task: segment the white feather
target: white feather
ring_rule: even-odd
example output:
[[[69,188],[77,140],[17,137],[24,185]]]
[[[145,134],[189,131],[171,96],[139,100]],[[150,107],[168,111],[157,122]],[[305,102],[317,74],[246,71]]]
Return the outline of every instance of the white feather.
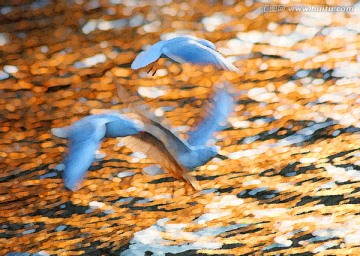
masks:
[[[159,59],[162,54],[162,48],[166,41],[160,41],[149,48],[149,49],[142,52],[138,55],[132,63],[131,66],[132,69],[136,70],[140,68],[144,67],[154,62]]]

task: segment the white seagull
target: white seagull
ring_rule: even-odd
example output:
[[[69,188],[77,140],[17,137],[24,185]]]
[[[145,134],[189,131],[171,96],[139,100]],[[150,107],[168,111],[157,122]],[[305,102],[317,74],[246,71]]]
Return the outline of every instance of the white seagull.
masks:
[[[182,139],[173,132],[165,124],[169,120],[162,119],[152,114],[152,109],[137,95],[131,95],[122,87],[118,84],[118,92],[120,99],[138,114],[144,124],[144,131],[139,134],[127,137],[122,139],[126,147],[134,151],[139,151],[144,153],[159,163],[165,169],[172,173],[176,178],[180,178],[187,181],[197,190],[202,190],[197,180],[189,174],[190,170],[205,164],[218,154],[217,148],[213,145],[207,145],[208,142],[215,132],[223,129],[227,119],[233,110],[234,101],[233,94],[229,92],[229,84],[223,83],[215,87],[215,94],[211,101],[212,105],[206,117],[190,132],[187,140]]]
[[[66,187],[73,191],[77,190],[86,172],[93,162],[96,150],[99,148],[104,137],[114,138],[132,135],[139,133],[142,129],[139,125],[133,122],[129,119],[117,113],[112,113],[110,114],[103,114],[86,116],[69,126],[51,129],[52,134],[58,137],[68,139],[68,151],[67,156],[65,159],[65,168],[63,178]]]
[[[237,68],[220,54],[216,49],[215,45],[210,41],[192,36],[187,35],[185,36],[180,36],[167,40],[160,41],[151,46],[150,48],[140,53],[131,64],[131,68],[135,70],[142,68],[156,61],[162,57],[167,57],[179,63],[186,63],[186,62],[199,65],[214,65],[217,69],[232,71],[239,73],[239,69]],[[154,75],[156,71],[152,74]]]

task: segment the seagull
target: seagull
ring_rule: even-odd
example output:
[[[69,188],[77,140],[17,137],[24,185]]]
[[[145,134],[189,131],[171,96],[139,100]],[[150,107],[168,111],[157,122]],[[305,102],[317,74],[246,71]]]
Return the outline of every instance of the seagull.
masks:
[[[139,151],[156,161],[166,170],[174,175],[174,177],[189,182],[194,189],[201,190],[201,187],[196,179],[189,174],[190,170],[196,168],[205,164],[218,154],[217,148],[213,145],[208,145],[209,139],[213,136],[214,132],[221,130],[228,117],[232,112],[234,104],[233,94],[229,92],[230,85],[224,83],[215,87],[215,94],[211,102],[212,106],[208,112],[208,115],[204,117],[197,127],[190,132],[187,140],[181,138],[165,124],[170,122],[164,118],[162,119],[154,115],[151,107],[144,102],[138,95],[130,95],[127,90],[118,84],[118,94],[121,100],[132,110],[138,114],[144,125],[144,131],[135,135],[126,137],[122,139],[124,145],[134,151]]]
[[[58,137],[68,139],[68,153],[65,159],[65,167],[63,179],[65,184],[65,187],[73,191],[77,190],[86,172],[93,162],[95,153],[99,147],[104,137],[114,138],[132,135],[142,132],[141,123],[136,123],[129,119],[117,113],[107,114],[89,115],[68,126],[60,128],[52,128],[51,130],[52,134]]]
[[[186,62],[199,65],[214,65],[217,69],[233,71],[239,73],[239,69],[237,68],[220,54],[216,49],[215,45],[210,41],[192,36],[187,35],[185,36],[180,36],[167,40],[160,41],[151,46],[148,50],[142,51],[131,64],[131,68],[135,70],[142,68],[156,61],[162,57],[167,57],[179,63],[186,63]],[[152,67],[149,72],[154,68]],[[156,73],[156,70],[153,75]]]

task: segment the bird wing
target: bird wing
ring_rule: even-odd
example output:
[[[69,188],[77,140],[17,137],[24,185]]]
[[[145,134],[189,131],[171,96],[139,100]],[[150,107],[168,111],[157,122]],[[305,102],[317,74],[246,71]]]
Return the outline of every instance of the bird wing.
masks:
[[[134,110],[140,117],[145,124],[149,124],[157,127],[159,129],[152,129],[151,131],[168,149],[173,155],[177,155],[185,153],[189,153],[191,150],[189,147],[188,143],[183,140],[176,135],[167,124],[171,123],[166,117],[161,118],[152,114],[154,111],[149,105],[142,100],[138,94],[130,95],[128,91],[120,85],[118,83],[118,93],[119,97],[127,107]],[[145,125],[145,131],[148,126]]]
[[[63,179],[66,187],[74,191],[77,190],[78,185],[82,180],[86,172],[91,165],[94,159],[95,152],[99,148],[106,131],[104,122],[102,123],[88,122],[87,124],[75,128],[71,130],[68,143],[68,151],[67,156],[65,160],[65,167]]]
[[[118,113],[112,113],[107,115],[105,115],[112,119],[106,125],[106,132],[105,137],[115,138],[116,137],[122,137],[132,135],[137,133],[141,131],[141,125],[137,120],[133,120]]]
[[[161,141],[151,134],[146,132],[143,132],[136,135],[126,137],[122,138],[122,142],[123,142],[125,146],[134,151],[142,152],[162,166],[166,170],[170,173],[176,178],[184,181],[189,182],[192,187],[197,190],[202,190],[197,180],[193,176],[189,175],[189,170],[177,162],[173,156],[169,152],[165,146]]]
[[[162,48],[166,41],[160,41],[153,45],[148,49],[144,51],[143,51],[139,54],[137,56],[133,62],[132,61],[131,68],[135,70],[136,70],[146,66],[154,62],[159,59],[162,54]]]
[[[209,113],[201,121],[197,127],[188,133],[189,137],[187,141],[192,146],[204,146],[208,140],[212,137],[214,132],[218,131],[222,128],[228,117],[231,113],[233,109],[234,105],[234,97],[230,90],[230,84],[222,83],[220,89],[220,85],[215,87],[215,92],[213,98],[209,101],[211,101],[211,107],[207,112]]]
[[[240,72],[235,66],[223,57],[220,53],[215,50],[200,43],[190,38],[187,40],[183,40],[176,43],[168,43],[163,46],[162,51],[166,56],[180,63],[187,62],[200,65],[215,65],[219,69],[227,70],[236,72]]]

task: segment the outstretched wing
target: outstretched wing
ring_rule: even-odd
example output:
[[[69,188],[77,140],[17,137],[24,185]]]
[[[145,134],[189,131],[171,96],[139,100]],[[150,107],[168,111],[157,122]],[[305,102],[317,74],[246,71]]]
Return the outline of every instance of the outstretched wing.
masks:
[[[171,122],[164,117],[160,118],[151,113],[155,111],[146,103],[141,99],[139,95],[135,94],[130,95],[128,91],[120,85],[117,85],[119,98],[130,108],[134,110],[141,118],[143,122],[157,127],[159,129],[152,129],[151,133],[159,139],[173,155],[178,155],[182,153],[189,153],[190,150],[186,142],[181,139],[172,131],[168,125]],[[144,127],[149,127],[148,125]]]
[[[208,140],[212,137],[214,132],[221,130],[228,117],[231,113],[233,111],[234,101],[232,93],[230,91],[230,85],[226,85],[225,83],[221,83],[222,88],[216,88],[214,95],[212,100],[211,98],[211,106],[207,116],[204,117],[197,127],[188,133],[189,137],[187,141],[192,146],[204,146]]]
[[[132,63],[131,66],[132,69],[136,70],[146,66],[154,62],[160,58],[162,54],[162,48],[166,41],[160,41],[153,45],[148,49],[144,51],[141,52],[135,59]]]
[[[202,65],[213,65],[220,69],[238,72],[240,71],[231,63],[223,57],[220,53],[215,50],[200,43],[194,40],[189,38],[188,40],[183,40],[176,43],[169,43],[163,46],[162,51],[166,56],[180,63],[188,62],[193,64]]]
[[[190,183],[193,188],[197,190],[202,190],[198,182],[194,177],[189,175],[188,170],[177,162],[174,158],[168,151],[162,142],[149,133],[143,132],[142,133],[135,135],[122,138],[122,140],[125,146],[134,151],[142,152],[162,166],[166,170],[170,173],[176,178]]]
[[[164,123],[170,124],[170,121],[165,118],[166,117],[161,118],[153,114],[155,111],[136,93],[134,93],[130,94],[129,91],[124,88],[124,87],[117,83],[117,92],[120,99],[124,104],[126,107],[136,112],[141,118],[145,122],[152,123],[150,122],[157,123]]]
[[[66,187],[73,191],[77,190],[78,186],[81,182],[86,172],[91,165],[94,159],[95,152],[100,146],[102,140],[105,134],[105,126],[96,124],[90,122],[89,124],[80,128],[74,129],[69,137],[68,146],[68,151],[67,156],[65,160],[65,168],[63,178]]]

